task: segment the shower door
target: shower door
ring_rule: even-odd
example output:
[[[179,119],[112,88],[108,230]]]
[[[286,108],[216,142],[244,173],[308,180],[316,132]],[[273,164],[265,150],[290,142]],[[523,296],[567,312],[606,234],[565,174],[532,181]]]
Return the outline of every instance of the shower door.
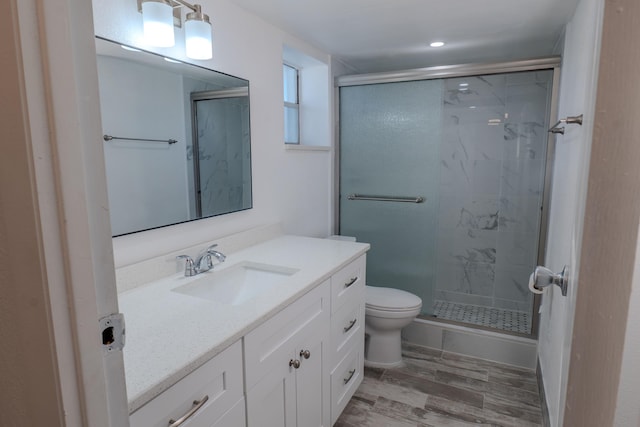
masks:
[[[440,127],[442,110],[442,97],[441,82],[436,80],[346,87],[340,89],[340,234],[356,236],[359,241],[371,243],[367,264],[368,285],[391,287],[410,291],[423,299],[423,312],[431,314],[433,292],[436,276],[436,255],[438,200]],[[395,201],[348,199],[354,195],[393,199],[401,196],[410,199],[423,198],[421,203]]]
[[[527,288],[528,277],[537,263],[545,182],[548,122],[553,70],[536,71],[340,87],[340,233],[371,244],[367,273],[368,285],[393,287],[414,293],[423,299],[423,315],[529,335],[532,326],[533,296]],[[352,194],[423,197],[424,203],[349,200]]]
[[[220,90],[216,91],[196,92],[191,94],[192,112],[192,130],[193,134],[191,160],[188,170],[194,177],[194,190],[188,193],[197,195],[190,201],[197,218],[208,217],[251,208],[250,126],[248,121],[249,99],[247,90]]]

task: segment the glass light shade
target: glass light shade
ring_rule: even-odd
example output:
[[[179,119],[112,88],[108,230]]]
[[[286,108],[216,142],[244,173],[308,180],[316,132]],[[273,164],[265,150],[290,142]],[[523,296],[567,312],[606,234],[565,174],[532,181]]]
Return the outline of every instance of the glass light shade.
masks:
[[[167,3],[155,1],[144,1],[142,5],[143,25],[145,41],[152,46],[163,47],[171,47],[175,45],[173,18],[173,8]]]
[[[186,56],[192,59],[201,60],[212,59],[212,33],[211,24],[202,20],[188,19],[185,23],[186,53]]]

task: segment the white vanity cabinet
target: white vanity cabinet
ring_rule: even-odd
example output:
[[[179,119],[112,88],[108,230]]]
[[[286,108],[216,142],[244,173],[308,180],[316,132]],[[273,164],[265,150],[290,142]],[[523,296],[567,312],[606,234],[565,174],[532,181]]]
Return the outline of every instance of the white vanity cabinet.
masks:
[[[330,423],[330,408],[328,404],[330,393],[328,362],[329,353],[330,311],[330,281],[325,281],[244,337],[245,357],[247,420],[248,427],[292,426],[307,427],[328,427]]]
[[[316,427],[333,425],[362,381],[363,373],[364,329],[364,302],[366,261],[364,255],[335,273],[329,279],[244,337],[247,408],[247,427],[278,427],[283,426]]]
[[[130,417],[130,427],[246,427],[243,389],[242,349],[240,340],[175,384],[133,413]]]
[[[271,265],[274,259],[296,259],[296,274],[284,275],[273,292],[268,291],[235,305],[217,302],[174,291],[191,279],[176,274],[125,291],[119,295],[119,302],[127,318],[131,339],[124,351],[131,427],[329,427],[333,425],[362,380],[363,372],[365,280],[365,253],[369,245],[292,236],[283,236],[234,253],[238,265],[250,259],[251,263]],[[208,354],[216,355],[198,367],[195,359]],[[215,280],[215,272],[194,279]],[[166,347],[177,338],[181,344],[171,348]],[[131,274],[130,280],[138,280],[136,270]],[[144,268],[156,266],[155,261]]]

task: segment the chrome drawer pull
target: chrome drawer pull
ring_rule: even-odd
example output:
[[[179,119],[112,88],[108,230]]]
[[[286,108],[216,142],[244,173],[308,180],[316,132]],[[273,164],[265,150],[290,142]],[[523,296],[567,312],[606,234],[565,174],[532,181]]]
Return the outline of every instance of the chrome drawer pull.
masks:
[[[354,284],[358,279],[357,275],[356,277],[351,278],[349,282],[347,283],[345,283],[344,287],[347,288]]]
[[[193,406],[187,413],[177,420],[170,419],[168,426],[171,427],[177,427],[181,425],[188,419],[194,415],[209,399],[208,395],[205,395],[200,401],[196,400],[193,401]]]
[[[356,318],[351,321],[350,322],[349,326],[343,328],[343,333],[347,333],[349,331],[354,327],[357,321],[357,318]]]
[[[356,371],[356,369],[352,369],[354,370],[349,371],[349,375],[348,377],[343,379],[345,385],[348,384],[353,377]]]

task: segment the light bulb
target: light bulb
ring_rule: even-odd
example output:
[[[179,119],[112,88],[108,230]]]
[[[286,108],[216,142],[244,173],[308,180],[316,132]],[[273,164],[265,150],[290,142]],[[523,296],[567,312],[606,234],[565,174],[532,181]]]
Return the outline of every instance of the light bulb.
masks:
[[[187,19],[185,23],[185,34],[186,56],[192,59],[202,60],[212,59],[212,28],[207,15],[202,13],[199,5],[195,5],[197,11],[187,14]]]
[[[145,40],[149,45],[160,47],[171,47],[175,45],[173,22],[173,9],[171,5],[163,0],[147,0],[142,3],[143,27]]]

